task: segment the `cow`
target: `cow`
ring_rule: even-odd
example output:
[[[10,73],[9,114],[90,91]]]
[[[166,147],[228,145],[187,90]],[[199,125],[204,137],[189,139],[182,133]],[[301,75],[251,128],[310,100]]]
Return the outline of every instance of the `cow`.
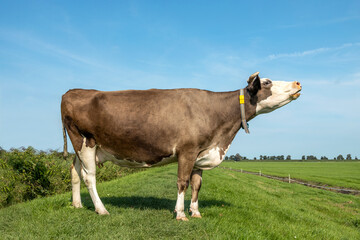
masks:
[[[99,215],[109,214],[99,197],[96,187],[96,165],[101,165],[106,161],[110,161],[120,166],[146,168],[159,166],[175,162],[178,164],[177,190],[177,199],[175,209],[177,220],[188,221],[184,209],[184,196],[190,182],[192,194],[190,207],[191,217],[201,218],[198,206],[198,195],[202,182],[202,171],[217,167],[221,163],[235,136],[241,127],[248,129],[243,123],[263,113],[268,113],[287,104],[300,96],[301,84],[296,82],[273,81],[267,78],[260,79],[258,71],[249,77],[247,86],[242,90],[243,94],[239,101],[239,90],[224,92],[215,92],[197,89],[162,89],[111,91],[104,91],[77,89],[70,90],[62,96],[61,107],[64,141],[64,158],[67,154],[67,132],[72,143],[76,156],[71,167],[72,197],[72,205],[76,208],[82,208],[80,193],[80,180],[83,179],[89,192],[96,211]],[[241,116],[241,103],[245,108],[245,116]]]

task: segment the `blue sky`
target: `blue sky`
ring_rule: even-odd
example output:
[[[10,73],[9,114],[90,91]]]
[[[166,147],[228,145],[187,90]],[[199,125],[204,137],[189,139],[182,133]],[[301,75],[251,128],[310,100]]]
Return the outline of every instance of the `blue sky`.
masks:
[[[360,1],[252,1],[150,1],[0,1],[0,146],[6,149],[30,145],[38,149],[63,149],[60,115],[60,105],[61,95],[71,88],[89,88],[109,90],[192,87],[217,91],[235,90],[246,86],[246,80],[251,73],[259,71],[261,76],[274,80],[299,81],[303,86],[302,97],[288,105],[269,114],[259,116],[250,122],[250,136],[240,130],[227,154],[239,153],[249,157],[264,155],[290,155],[294,158],[310,155],[334,157],[341,153],[360,157],[360,29]]]

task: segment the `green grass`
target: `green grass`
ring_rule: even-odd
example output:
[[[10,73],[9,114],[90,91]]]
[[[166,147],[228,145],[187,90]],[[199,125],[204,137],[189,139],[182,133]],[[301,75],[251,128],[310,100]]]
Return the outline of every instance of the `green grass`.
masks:
[[[228,161],[230,162],[225,162],[220,166],[226,167],[230,167],[234,169],[240,169],[257,172],[262,171],[262,173],[270,175],[286,177],[290,174],[292,178],[300,179],[312,182],[325,184],[330,186],[351,188],[360,190],[360,161],[352,162],[348,161],[340,162],[263,162],[259,161],[249,162],[238,162]]]
[[[177,169],[175,164],[132,174],[120,179],[98,184],[98,189],[100,196],[111,216],[100,216],[93,212],[94,208],[86,189],[82,191],[84,209],[75,209],[71,207],[70,198],[70,193],[35,200],[0,209],[0,239],[7,239],[159,239],[296,239],[354,239],[360,239],[360,202],[357,196],[345,195],[306,187],[299,185],[285,183],[257,176],[235,172],[218,168],[203,173],[203,187],[200,193],[199,204],[203,219],[192,219],[188,222],[179,222],[175,220],[173,212],[177,195],[176,191]],[[185,205],[189,207],[190,191],[187,191]]]

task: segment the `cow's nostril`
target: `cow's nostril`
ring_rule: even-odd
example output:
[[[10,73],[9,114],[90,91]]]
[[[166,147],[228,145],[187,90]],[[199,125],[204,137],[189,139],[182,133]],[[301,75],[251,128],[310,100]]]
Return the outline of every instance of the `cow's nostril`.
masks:
[[[298,82],[296,82],[296,85],[300,86],[300,83]]]

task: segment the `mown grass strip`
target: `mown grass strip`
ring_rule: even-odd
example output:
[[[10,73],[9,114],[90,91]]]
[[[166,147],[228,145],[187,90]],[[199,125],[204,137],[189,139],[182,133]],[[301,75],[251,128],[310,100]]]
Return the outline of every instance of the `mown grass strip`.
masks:
[[[226,161],[220,166],[236,169],[241,169],[254,172],[258,172],[261,170],[263,174],[271,175],[275,176],[286,177],[290,174],[292,179],[299,179],[307,181],[310,183],[319,183],[322,185],[341,188],[346,188],[360,190],[360,162],[357,161],[353,162],[263,162],[259,161],[247,162],[240,162]]]
[[[179,222],[174,219],[173,211],[176,200],[177,165],[170,165],[130,175],[120,179],[98,184],[99,193],[111,216],[99,216],[94,213],[94,208],[86,189],[82,191],[84,209],[73,209],[70,204],[70,193],[63,194],[19,204],[0,210],[0,236],[4,239],[20,238],[25,239],[52,239],[56,238],[65,239],[75,238],[84,239],[97,239],[101,238],[116,239],[295,239],[360,239],[360,205],[358,196],[342,195],[330,192],[275,181],[250,175],[216,169],[204,172],[203,177],[203,187],[200,193],[199,204],[203,219],[192,219],[188,222]],[[186,207],[190,205],[190,190],[186,196]]]
[[[319,185],[322,183],[310,183],[304,180],[300,179],[291,179],[290,175],[290,173],[288,177],[282,177],[264,174],[260,172],[262,171],[257,172],[253,172],[241,169],[242,170],[232,168],[220,167],[219,168],[221,169],[239,172],[247,174],[257,175],[271,179],[280,181],[285,182],[299,184],[309,187],[320,189],[337,192],[338,193],[348,194],[359,195],[360,191],[359,190],[340,188],[342,187],[330,187],[322,185]]]

